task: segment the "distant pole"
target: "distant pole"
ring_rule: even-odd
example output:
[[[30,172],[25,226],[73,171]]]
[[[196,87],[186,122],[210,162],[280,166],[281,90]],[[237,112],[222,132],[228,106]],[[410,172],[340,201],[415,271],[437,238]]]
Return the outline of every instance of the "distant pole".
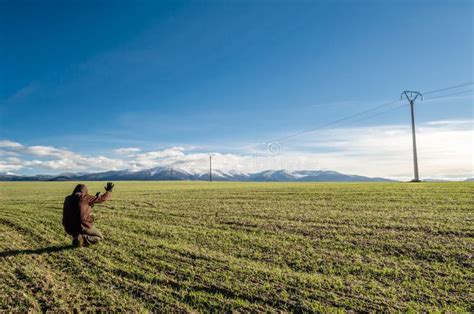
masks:
[[[415,124],[414,109],[414,105],[415,101],[419,96],[423,101],[423,96],[420,92],[412,91],[405,91],[401,94],[401,98],[402,100],[405,95],[405,98],[409,101],[410,105],[411,115],[412,137],[413,149],[414,171],[414,178],[411,182],[420,182],[418,170],[417,150],[416,141]]]
[[[209,159],[209,181],[212,181],[212,157],[210,154]]]
[[[173,169],[171,166],[170,171],[170,181],[174,180],[173,179]]]

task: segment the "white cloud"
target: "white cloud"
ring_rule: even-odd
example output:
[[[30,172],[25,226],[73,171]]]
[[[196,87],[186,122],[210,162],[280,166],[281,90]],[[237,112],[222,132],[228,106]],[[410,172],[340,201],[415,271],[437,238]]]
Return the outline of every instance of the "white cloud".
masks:
[[[71,152],[66,150],[59,149],[49,146],[29,146],[24,149],[25,152],[35,156],[44,157],[55,157],[62,158],[73,157],[74,153]]]
[[[59,149],[51,146],[25,146],[8,140],[0,141],[3,146],[2,155],[9,156],[13,156],[4,158],[0,162],[0,171],[20,170],[29,169],[39,173],[41,170],[74,171],[80,171],[85,170],[90,171],[113,170],[119,170],[126,166],[123,160],[110,158],[102,156],[86,156],[63,149]],[[30,159],[32,157],[37,159]]]
[[[474,121],[470,120],[438,120],[436,121],[431,121],[426,123],[426,125],[435,125],[433,126],[440,125],[454,126],[459,125],[472,125]]]
[[[186,156],[183,147],[172,147],[162,150],[152,151],[133,155],[129,155],[132,159],[129,162],[131,170],[138,170],[155,167],[157,166],[170,164],[171,160],[175,161]]]
[[[306,140],[295,141],[291,144],[290,149],[297,150],[303,147],[311,147],[313,151],[324,149],[329,149],[328,153],[317,153],[312,155],[319,160],[321,167],[329,169],[375,176],[384,176],[394,178],[407,179],[412,176],[412,147],[411,128],[407,126],[396,126],[388,126],[340,129],[319,133]],[[473,143],[474,137],[473,120],[465,121],[438,121],[421,124],[417,131],[417,143],[420,174],[424,177],[468,177],[473,176]]]
[[[8,140],[1,140],[0,143],[0,147],[5,148],[19,148],[23,146],[19,143]]]
[[[402,179],[412,178],[412,155],[411,130],[409,126],[389,125],[385,126],[336,129],[316,132],[281,143],[282,150],[280,154],[270,156],[266,151],[266,145],[249,145],[247,150],[237,154],[212,153],[214,169],[253,172],[271,169],[304,170],[321,169],[334,170],[346,173]],[[209,152],[196,153],[179,146],[158,150],[143,152],[137,147],[120,148],[112,151],[121,158],[113,158],[105,156],[88,156],[50,146],[27,146],[4,139],[0,143],[2,159],[0,161],[0,171],[25,171],[39,173],[46,171],[57,173],[65,171],[99,171],[129,169],[135,171],[159,166],[168,167],[179,167],[191,172],[209,169]],[[456,120],[454,121],[435,121],[421,124],[417,131],[418,150],[420,174],[422,178],[432,177],[441,178],[464,178],[473,176],[473,143],[474,137],[473,124],[474,120]]]
[[[141,151],[141,149],[139,148],[134,147],[131,147],[127,148],[121,148],[113,150],[116,153],[120,155],[130,155]]]
[[[136,155],[134,156],[138,159],[154,159],[170,157],[174,157],[183,156],[185,155],[183,147],[173,147],[162,150],[154,151],[152,151]]]
[[[21,165],[17,165],[5,163],[2,161],[0,161],[0,172],[6,172],[20,170],[23,168]]]

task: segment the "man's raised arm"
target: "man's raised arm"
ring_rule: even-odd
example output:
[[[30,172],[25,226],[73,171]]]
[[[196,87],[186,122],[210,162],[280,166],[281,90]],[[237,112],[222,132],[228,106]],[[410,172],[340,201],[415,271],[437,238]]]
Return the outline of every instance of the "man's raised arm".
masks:
[[[106,186],[104,187],[106,191],[104,194],[94,196],[88,195],[88,201],[89,205],[97,204],[98,203],[102,203],[110,199],[111,198],[111,194],[114,187],[114,185],[112,182],[108,182]]]

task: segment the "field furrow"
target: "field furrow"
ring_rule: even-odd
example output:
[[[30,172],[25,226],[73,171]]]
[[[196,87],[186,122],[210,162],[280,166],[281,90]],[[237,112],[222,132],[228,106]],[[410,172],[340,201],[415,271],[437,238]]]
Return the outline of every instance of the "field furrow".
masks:
[[[472,289],[474,245],[474,183],[432,183],[414,184],[392,183],[361,184],[154,182],[117,182],[112,200],[94,208],[97,227],[104,233],[106,240],[98,246],[74,249],[61,224],[63,198],[72,191],[75,183],[29,182],[25,183],[0,183],[0,310],[32,311],[63,310],[122,310],[176,312],[213,311],[273,312],[382,311],[473,311],[474,295]],[[102,182],[89,182],[89,191],[101,190]]]

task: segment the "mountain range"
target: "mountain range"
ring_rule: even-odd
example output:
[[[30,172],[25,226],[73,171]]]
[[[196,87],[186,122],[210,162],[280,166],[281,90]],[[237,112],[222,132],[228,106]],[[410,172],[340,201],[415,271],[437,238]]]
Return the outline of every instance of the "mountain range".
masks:
[[[64,173],[57,175],[42,175],[26,176],[7,173],[0,173],[0,181],[96,181],[145,180],[198,180],[209,181],[209,173],[205,171],[198,172],[194,171],[192,172],[185,169],[175,168],[158,167],[139,171],[131,171],[127,170],[92,173]],[[233,171],[212,170],[212,181],[238,181],[261,182],[384,182],[394,181],[383,178],[376,178],[354,175],[343,174],[335,171],[311,170],[292,171],[284,170],[269,170],[253,173]]]

